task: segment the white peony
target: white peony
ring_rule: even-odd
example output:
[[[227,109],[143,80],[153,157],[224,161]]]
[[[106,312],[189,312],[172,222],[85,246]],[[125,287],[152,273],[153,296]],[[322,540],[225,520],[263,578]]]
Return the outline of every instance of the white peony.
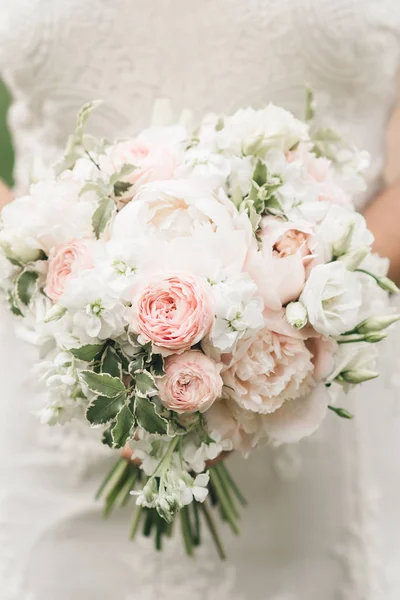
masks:
[[[30,189],[30,195],[16,200],[4,208],[2,212],[2,229],[0,233],[0,245],[8,250],[11,255],[25,262],[39,258],[41,251],[48,255],[52,249],[75,238],[94,237],[91,221],[96,205],[95,201],[79,199],[79,192],[82,184],[69,179],[47,181],[32,185]]]
[[[245,214],[241,215],[222,191],[217,195],[208,189],[203,189],[190,181],[178,180],[151,183],[143,186],[138,193],[133,201],[126,206],[117,214],[112,229],[112,239],[134,238],[154,236],[160,239],[171,240],[177,237],[191,237],[206,231],[213,234],[222,234],[241,229],[245,231],[248,238],[252,235],[251,223]]]
[[[327,336],[337,336],[352,329],[359,321],[359,313],[362,302],[361,287],[357,274],[349,272],[341,261],[316,266],[311,272],[299,300],[306,306],[309,323],[320,333]]]

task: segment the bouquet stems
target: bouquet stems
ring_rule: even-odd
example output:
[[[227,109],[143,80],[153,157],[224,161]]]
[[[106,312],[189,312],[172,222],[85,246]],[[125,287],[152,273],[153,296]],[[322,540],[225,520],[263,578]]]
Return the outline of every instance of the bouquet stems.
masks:
[[[190,504],[182,507],[178,514],[174,516],[172,522],[165,521],[155,508],[149,508],[141,506],[135,506],[130,532],[130,539],[134,540],[140,529],[145,537],[153,537],[156,550],[162,550],[164,539],[172,536],[176,521],[179,521],[183,543],[188,556],[193,556],[196,548],[201,544],[204,525],[207,528],[214,543],[217,553],[222,561],[227,557],[214,517],[215,509],[219,510],[222,518],[230,527],[235,534],[239,534],[239,507],[247,505],[245,500],[229,472],[224,461],[209,468],[210,477],[208,498],[202,503],[195,500]],[[147,479],[140,468],[131,461],[121,457],[109,472],[98,490],[96,498],[105,500],[103,514],[105,518],[109,517],[113,510],[125,506],[132,497],[132,492],[143,487]]]

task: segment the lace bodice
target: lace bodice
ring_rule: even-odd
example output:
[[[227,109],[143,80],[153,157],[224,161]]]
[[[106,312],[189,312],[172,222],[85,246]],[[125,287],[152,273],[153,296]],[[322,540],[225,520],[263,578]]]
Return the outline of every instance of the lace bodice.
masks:
[[[383,164],[385,126],[395,91],[395,80],[399,58],[400,6],[396,0],[254,0],[247,2],[239,0],[172,0],[144,2],[132,0],[16,0],[12,3],[0,0],[0,64],[13,93],[14,103],[10,118],[17,150],[17,172],[20,183],[26,181],[27,166],[39,156],[47,157],[64,142],[73,125],[77,109],[89,99],[102,98],[106,103],[93,118],[92,127],[98,134],[112,136],[129,128],[139,129],[149,122],[154,98],[169,97],[176,111],[191,107],[198,115],[210,111],[232,111],[247,105],[259,106],[271,100],[301,115],[306,82],[315,89],[322,121],[332,124],[358,145],[370,151],[373,158],[370,179],[376,180]]]
[[[234,467],[250,501],[240,540],[228,539],[230,564],[222,568],[206,550],[196,563],[185,560],[174,543],[162,557],[155,555],[146,540],[133,546],[125,541],[127,514],[102,524],[92,494],[105,471],[108,458],[86,434],[42,428],[31,414],[36,396],[20,372],[28,372],[32,357],[22,358],[23,348],[6,325],[0,337],[0,364],[8,366],[2,376],[2,413],[0,443],[0,585],[3,600],[108,600],[117,596],[120,600],[205,600],[234,600],[238,597],[266,600],[399,600],[399,528],[394,526],[398,496],[398,440],[400,416],[389,374],[397,369],[388,365],[398,353],[393,345],[385,356],[386,376],[355,399],[357,422],[349,424],[330,418],[315,437],[294,448],[266,449]],[[260,106],[271,100],[302,116],[306,83],[315,90],[320,121],[337,129],[349,140],[372,153],[368,195],[372,197],[381,184],[386,126],[396,91],[396,78],[400,60],[400,0],[112,0],[0,0],[0,69],[14,96],[9,117],[16,149],[16,177],[19,191],[26,187],[32,166],[53,160],[73,126],[79,106],[98,97],[105,101],[89,123],[95,134],[110,137],[147,126],[155,98],[168,97],[177,113],[188,107],[199,116],[208,111],[232,111],[244,105]],[[239,573],[235,584],[233,564]]]

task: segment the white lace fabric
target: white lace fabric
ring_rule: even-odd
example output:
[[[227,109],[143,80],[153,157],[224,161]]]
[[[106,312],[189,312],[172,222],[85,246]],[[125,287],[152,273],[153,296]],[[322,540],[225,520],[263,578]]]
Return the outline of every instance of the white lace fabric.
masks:
[[[157,555],[148,540],[127,541],[128,513],[122,513],[103,523],[93,495],[109,464],[109,455],[91,435],[70,428],[51,429],[40,426],[32,413],[36,398],[27,376],[33,358],[13,336],[8,318],[2,314],[3,331],[0,337],[0,363],[2,370],[2,408],[0,444],[0,585],[2,600],[184,600],[238,600],[396,600],[400,597],[399,450],[400,421],[395,362],[400,335],[383,354],[381,381],[364,386],[349,403],[357,419],[345,423],[330,414],[320,432],[297,447],[264,448],[245,462],[235,457],[231,466],[250,503],[244,515],[241,537],[233,539],[226,530],[229,564],[221,565],[208,541],[196,560],[185,559],[179,538]],[[139,130],[149,123],[154,99],[168,97],[177,113],[188,107],[199,116],[209,111],[231,111],[247,105],[260,106],[271,100],[302,116],[306,84],[314,88],[321,122],[338,130],[349,140],[369,151],[373,160],[368,174],[370,198],[379,189],[384,161],[385,131],[396,92],[396,79],[400,58],[400,2],[394,0],[181,0],[0,0],[0,68],[14,96],[10,119],[17,155],[16,173],[18,191],[25,191],[32,165],[53,160],[73,126],[77,110],[86,101],[101,97],[106,103],[93,115],[90,126],[94,133],[108,137]]]

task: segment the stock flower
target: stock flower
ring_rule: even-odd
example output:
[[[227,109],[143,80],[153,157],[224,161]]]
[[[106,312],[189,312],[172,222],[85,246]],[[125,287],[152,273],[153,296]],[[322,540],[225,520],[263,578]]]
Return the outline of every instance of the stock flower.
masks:
[[[157,381],[160,397],[163,404],[169,409],[178,413],[205,412],[221,394],[223,382],[220,374],[221,366],[217,364],[199,351],[194,350],[167,358],[165,364],[166,375]]]
[[[48,269],[45,292],[48,297],[57,302],[63,295],[66,283],[70,279],[77,276],[78,272],[94,267],[93,257],[87,243],[81,240],[74,239],[66,244],[58,247],[50,254],[48,265]]]
[[[214,314],[211,296],[205,285],[199,280],[187,274],[175,274],[156,280],[137,293],[133,298],[131,330],[139,334],[139,343],[145,343],[151,342],[162,354],[166,355],[176,352],[182,352],[200,341],[210,331],[214,318]]]

